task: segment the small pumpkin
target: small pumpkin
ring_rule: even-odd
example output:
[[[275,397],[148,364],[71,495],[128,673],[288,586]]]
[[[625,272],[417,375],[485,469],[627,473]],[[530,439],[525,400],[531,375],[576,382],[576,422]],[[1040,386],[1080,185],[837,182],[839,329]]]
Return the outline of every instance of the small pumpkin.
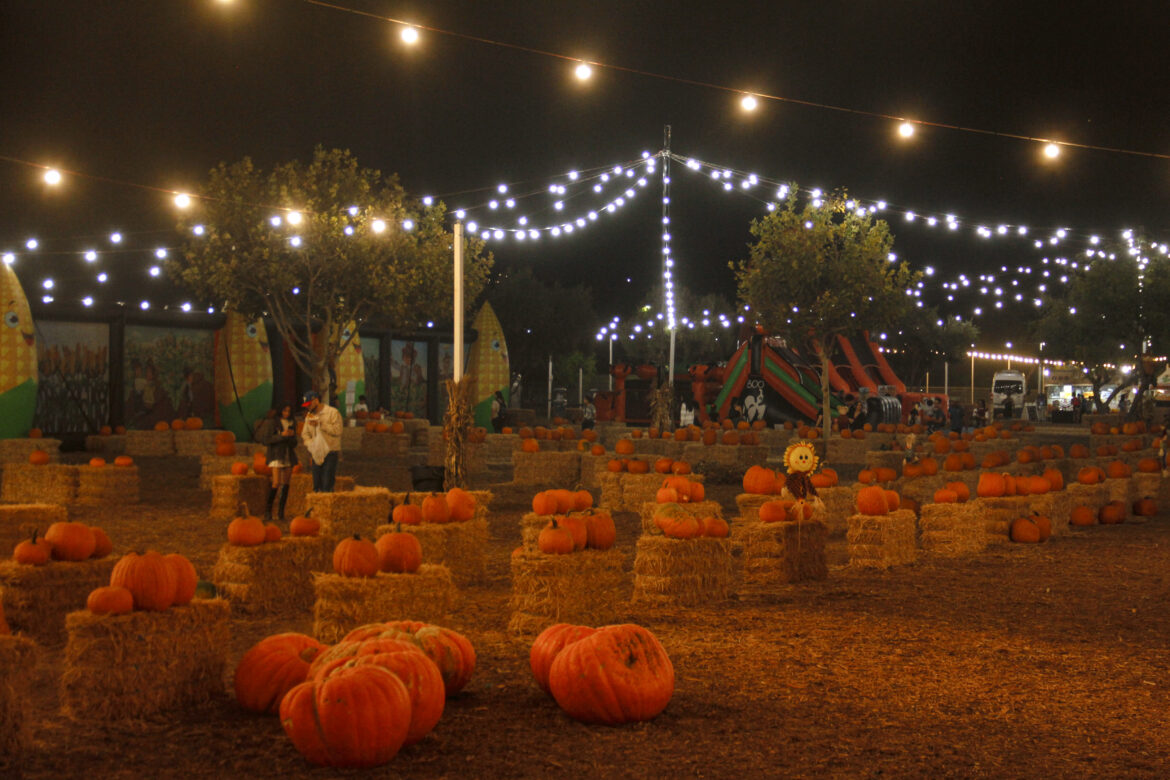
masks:
[[[372,577],[376,575],[380,568],[379,554],[376,545],[371,541],[363,539],[356,533],[354,536],[341,540],[334,550],[332,561],[335,572],[347,577]]]
[[[264,525],[265,533],[265,542],[268,543],[276,542],[280,540],[282,536],[281,528],[274,523],[268,523]]]
[[[52,545],[42,538],[38,540],[38,531],[34,530],[31,539],[19,542],[14,548],[13,559],[17,564],[38,566],[47,564],[52,554]]]
[[[429,495],[423,499],[421,506],[422,519],[424,523],[447,524],[451,519],[449,506],[444,495]]]
[[[1029,543],[1038,543],[1041,539],[1040,528],[1029,518],[1017,518],[1011,523],[1010,530],[1010,538],[1012,542]]]
[[[1090,526],[1097,524],[1097,515],[1089,506],[1080,505],[1072,509],[1070,513],[1070,524],[1077,526]]]
[[[106,467],[107,463],[105,459],[100,457],[94,457],[89,460],[88,465],[94,468],[101,468]]]
[[[92,529],[85,524],[72,522],[57,522],[49,526],[45,533],[45,540],[52,545],[52,556],[54,560],[69,561],[83,561],[91,557],[96,547],[96,541]]]
[[[311,517],[311,508],[301,516],[295,517],[290,523],[290,534],[293,536],[318,536],[321,528],[320,522],[315,518]]]
[[[115,457],[113,466],[120,467],[129,467],[133,465],[134,461],[130,456],[122,455]]]
[[[394,507],[391,516],[392,522],[405,525],[418,525],[422,523],[423,519],[422,509],[420,505],[405,502]]]
[[[382,572],[403,573],[412,573],[417,572],[422,562],[423,551],[417,536],[411,533],[403,532],[399,524],[393,532],[382,534],[375,543],[378,555],[379,567]]]
[[[36,449],[31,452],[29,456],[29,463],[33,465],[47,465],[50,461],[50,456],[48,452],[40,449]]]
[[[557,522],[555,515],[546,527],[539,532],[537,543],[538,548],[542,553],[559,555],[573,552],[574,542],[572,534]]]
[[[104,558],[113,552],[113,545],[107,534],[101,528],[91,525],[90,529],[94,536],[95,542],[94,550],[90,557],[93,559],[99,559]]]
[[[591,549],[604,550],[611,549],[616,541],[616,527],[612,515],[606,512],[591,512],[586,515],[585,523],[586,527],[586,546]]]
[[[257,517],[249,515],[246,504],[241,503],[237,510],[238,515],[229,524],[227,530],[227,537],[229,544],[236,546],[256,546],[264,543],[266,536],[266,531],[263,522]]]
[[[468,491],[455,487],[448,491],[445,497],[449,511],[449,518],[451,522],[464,522],[472,519],[476,509],[476,499]]]
[[[127,588],[119,586],[102,586],[92,591],[87,598],[86,607],[92,614],[107,615],[117,615],[132,612],[134,605],[133,596]]]

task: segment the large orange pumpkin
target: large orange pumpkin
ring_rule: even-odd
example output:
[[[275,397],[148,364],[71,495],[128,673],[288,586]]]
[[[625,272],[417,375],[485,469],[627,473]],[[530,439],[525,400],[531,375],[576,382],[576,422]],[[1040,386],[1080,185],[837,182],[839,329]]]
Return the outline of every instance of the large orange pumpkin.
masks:
[[[160,554],[154,551],[148,551],[142,555],[131,552],[122,557],[115,566],[110,576],[110,586],[122,586],[132,593],[135,609],[151,611],[162,611],[167,609],[173,604],[178,584],[173,566]]]
[[[868,486],[863,488],[858,492],[856,503],[859,514],[866,515],[884,515],[888,513],[889,509],[886,491],[882,488],[877,486]]]
[[[308,678],[311,663],[326,646],[310,636],[298,633],[288,632],[267,637],[252,647],[244,654],[236,668],[233,681],[236,698],[240,705],[250,711],[274,714],[278,711],[281,701],[287,692]]]
[[[1089,507],[1081,505],[1072,509],[1070,513],[1070,524],[1077,526],[1090,526],[1096,524],[1097,520],[1096,513]]]
[[[73,522],[57,522],[50,525],[44,535],[45,540],[52,546],[52,556],[54,560],[71,561],[83,561],[90,558],[96,548],[96,539],[91,528],[83,523]]]
[[[335,572],[347,577],[374,577],[380,569],[379,553],[374,543],[355,534],[353,537],[342,539],[335,548],[332,559],[333,568]]]
[[[975,494],[979,497],[1000,497],[1005,495],[1006,489],[1006,483],[1003,475],[989,472],[985,472],[980,474]]]

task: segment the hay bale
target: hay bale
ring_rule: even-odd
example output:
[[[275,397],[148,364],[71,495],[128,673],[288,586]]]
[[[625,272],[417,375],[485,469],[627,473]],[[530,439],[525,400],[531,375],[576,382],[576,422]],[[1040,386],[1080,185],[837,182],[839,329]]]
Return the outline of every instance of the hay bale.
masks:
[[[361,450],[365,432],[364,425],[348,425],[342,429],[341,440],[341,452],[357,452]]]
[[[213,454],[216,447],[216,436],[225,431],[210,429],[202,429],[200,430],[187,430],[173,431],[174,447],[174,454],[186,457],[198,457],[204,454]]]
[[[126,445],[124,434],[112,434],[110,435],[87,435],[85,439],[85,450],[96,455],[113,456],[124,454]]]
[[[834,464],[843,463],[866,463],[869,450],[877,448],[876,444],[869,439],[867,433],[867,438],[862,439],[846,438],[837,435],[826,440],[827,462]]]
[[[164,431],[144,430],[127,430],[126,435],[126,454],[133,456],[166,456],[175,454],[175,439],[173,430],[169,429]]]
[[[564,622],[594,626],[615,623],[618,617],[617,605],[624,599],[628,581],[623,571],[624,555],[615,549],[603,551],[590,549],[566,555],[549,555],[529,550],[514,553],[511,558],[512,594],[510,603],[512,612],[508,627],[510,632],[523,635],[534,634],[555,623]]]
[[[826,527],[829,537],[840,537],[846,534],[848,526],[848,519],[856,510],[856,494],[850,486],[836,486],[828,488],[818,488],[818,496],[824,507],[824,516],[822,520]]]
[[[420,506],[427,497],[434,496],[444,496],[446,493],[438,492],[416,491],[389,491],[392,506],[397,506],[406,503]],[[475,500],[474,518],[485,517],[489,507],[494,499],[494,493],[489,490],[466,490]]]
[[[1125,478],[1108,478],[1103,481],[1106,490],[1107,502],[1114,501],[1120,501],[1125,504],[1128,513],[1130,507],[1135,499],[1139,497],[1135,493],[1135,486],[1130,476]]]
[[[410,437],[406,433],[376,432],[366,431],[362,437],[360,444],[361,454],[366,457],[387,458],[404,458],[407,454],[410,443]]]
[[[773,586],[801,581],[826,579],[828,575],[825,548],[828,532],[824,523],[814,519],[809,521],[772,523],[750,522],[738,530],[737,537],[743,548],[743,581],[746,588],[769,588]]]
[[[315,574],[313,583],[315,594],[313,634],[322,642],[334,644],[355,628],[366,624],[405,619],[433,623],[444,623],[456,599],[457,592],[449,570],[441,565],[423,564],[416,573],[402,574],[380,572],[374,577],[350,577],[329,573]]]
[[[78,485],[76,502],[80,504],[91,504],[114,505],[139,503],[139,468],[133,465],[128,467],[112,466],[95,467],[83,465],[78,468]]]
[[[580,453],[575,451],[563,452],[547,452],[543,451],[532,453],[517,451],[512,453],[513,471],[513,482],[518,484],[558,486],[574,486],[580,481]]]
[[[37,466],[27,463],[12,463],[4,466],[2,486],[0,486],[0,499],[6,502],[21,503],[38,503],[70,504],[75,501],[77,492],[78,466],[51,464]]]
[[[770,501],[780,499],[780,496],[775,494],[763,494],[741,493],[736,496],[736,502],[741,518],[744,522],[759,522],[759,510],[762,505]]]
[[[69,638],[64,652],[60,694],[64,714],[76,719],[106,720],[140,718],[214,700],[224,696],[224,676],[231,639],[229,603],[221,599],[200,600],[159,612],[137,611],[122,615],[95,615],[85,610],[70,613],[65,620]]]
[[[316,598],[313,583],[313,573],[329,571],[332,567],[332,554],[337,541],[330,536],[309,537],[286,536],[277,542],[251,547],[242,547],[226,544],[221,548],[211,576],[219,594],[228,599],[234,611],[254,615],[258,614],[271,615],[311,611]]]
[[[958,556],[975,554],[983,551],[988,544],[984,521],[975,511],[976,505],[968,503],[922,504],[919,521],[921,546],[924,552],[942,556]]]
[[[43,644],[57,644],[64,638],[65,616],[70,612],[83,608],[90,591],[107,584],[117,559],[111,556],[103,559],[78,562],[65,562],[53,561],[43,566],[20,565],[11,560],[0,562],[0,601],[9,626],[14,631],[22,631]]]
[[[200,455],[201,472],[200,477],[200,488],[205,489],[212,489],[212,480],[215,476],[231,474],[231,465],[238,462],[246,463],[250,468],[253,461],[255,451],[265,451],[264,445],[235,442],[236,455],[222,456],[205,453]]]
[[[707,461],[730,467],[746,469],[752,465],[761,465],[766,463],[769,453],[769,448],[764,445],[726,445],[722,444],[706,445],[699,443],[687,443],[683,450],[681,459],[691,463]]]
[[[935,492],[945,487],[947,482],[957,481],[955,476],[958,472],[940,472],[935,475],[910,478],[903,478],[896,483],[894,488],[901,496],[912,499],[922,506],[932,502]]]
[[[20,504],[0,505],[0,556],[9,557],[13,549],[19,542],[30,538],[34,530],[39,530],[43,533],[52,523],[68,521],[68,513],[66,507],[58,504],[26,503]]]
[[[285,515],[289,518],[303,515],[309,507],[308,496],[313,493],[312,486],[312,476],[309,472],[291,475]],[[355,480],[351,477],[336,476],[335,480],[334,493],[346,492],[351,491],[355,488]]]
[[[1164,513],[1170,510],[1170,479],[1163,479],[1160,473],[1147,473],[1137,472],[1132,476],[1134,494],[1135,498],[1141,498],[1148,497],[1154,499],[1158,505],[1159,513]]]
[[[35,683],[34,671],[37,659],[37,646],[29,637],[14,635],[0,636],[0,772],[9,777],[19,777],[22,754],[31,747],[32,739],[29,702]]]
[[[917,556],[916,517],[912,511],[901,509],[886,515],[874,516],[855,514],[849,518],[849,529],[846,536],[849,548],[850,564],[855,566],[885,568],[892,566],[913,563]]]
[[[420,525],[402,526],[402,531],[414,534],[418,539],[422,548],[424,562],[443,565],[448,569],[456,584],[464,586],[482,583],[486,575],[486,549],[489,537],[488,522],[485,515],[477,514],[471,521],[442,524],[425,523]],[[377,530],[377,536],[395,530],[392,525],[382,525]]]
[[[1065,491],[1071,496],[1072,506],[1084,505],[1096,511],[1110,500],[1107,487],[1103,484],[1086,485],[1075,482],[1066,485]]]
[[[580,485],[584,488],[592,490],[600,490],[603,475],[608,474],[607,465],[609,459],[607,455],[595,456],[583,451],[580,457]]]
[[[307,508],[321,524],[321,534],[340,539],[357,534],[372,540],[379,525],[385,523],[390,514],[392,507],[390,491],[384,488],[356,487],[350,491],[327,493],[310,492],[306,498]]]
[[[900,474],[906,455],[906,451],[900,448],[896,450],[879,450],[873,449],[867,450],[863,461],[867,469],[874,470],[878,468],[889,468]]]
[[[501,462],[511,462],[513,452],[519,450],[521,446],[521,440],[518,434],[504,434],[488,433],[483,444],[483,455],[485,460],[492,463]]]
[[[1002,497],[993,497],[975,498],[968,502],[974,507],[973,511],[983,519],[988,544],[1006,544],[1010,542],[1010,525],[1014,520],[1032,513],[1033,496],[1006,496]]]
[[[655,514],[662,513],[674,516],[687,516],[703,519],[710,517],[717,517],[722,518],[722,507],[717,501],[710,501],[679,503],[667,503],[661,504],[654,501],[642,503],[638,510],[640,516],[642,533],[649,535],[662,535],[662,531],[654,523]]]
[[[35,451],[40,450],[47,452],[51,463],[59,462],[59,449],[61,441],[56,439],[44,438],[33,439],[25,438],[17,439],[0,439],[0,464],[28,464],[30,455]]]
[[[706,537],[691,539],[673,539],[662,536],[642,536],[637,540],[634,567],[633,602],[677,606],[696,606],[726,599],[733,592],[733,575],[731,559],[731,544],[729,540]]]
[[[1071,511],[1074,505],[1072,496],[1065,490],[1059,490],[1036,496],[1033,506],[1035,511],[1050,518],[1053,536],[1058,536],[1068,532]]]
[[[268,495],[271,489],[269,477],[257,475],[238,476],[229,474],[212,477],[212,494],[210,514],[211,519],[218,520],[230,519],[236,517],[241,503],[246,505],[250,514],[260,516],[265,512]]]

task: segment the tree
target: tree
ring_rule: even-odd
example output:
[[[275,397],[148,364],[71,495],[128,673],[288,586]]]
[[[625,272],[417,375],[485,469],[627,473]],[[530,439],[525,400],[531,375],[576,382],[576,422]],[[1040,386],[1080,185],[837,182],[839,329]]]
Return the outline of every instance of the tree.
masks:
[[[896,340],[904,350],[905,358],[901,362],[905,372],[903,379],[917,384],[917,378],[923,375],[924,369],[928,369],[933,356],[940,356],[947,361],[953,361],[964,355],[969,348],[979,339],[980,329],[972,322],[954,317],[944,318],[935,307],[921,307],[913,306],[908,308],[896,326]]]
[[[453,285],[452,234],[446,230],[444,206],[423,208],[407,197],[396,177],[361,167],[348,151],[316,149],[309,162],[294,161],[276,165],[269,173],[257,169],[250,158],[214,167],[199,193],[200,205],[185,216],[179,227],[187,238],[180,256],[168,268],[198,297],[249,317],[270,316],[298,366],[312,378],[314,389],[323,394],[331,389],[329,377],[335,375],[337,358],[364,324],[374,318],[391,327],[412,327],[450,311]],[[464,300],[470,305],[481,291],[493,260],[474,237],[464,243]]]
[[[735,307],[717,293],[696,294],[676,284],[674,297],[679,318],[675,340],[675,358],[676,372],[683,371],[691,364],[726,361],[735,349],[738,326]],[[620,348],[621,358],[631,363],[652,363],[662,366],[668,366],[670,337],[663,320],[657,317],[662,310],[663,288],[660,284],[648,293],[636,310],[619,320],[619,330],[626,335],[636,323],[644,327],[633,339],[622,337],[614,345]],[[730,324],[725,327],[720,322],[719,315],[726,315]],[[687,317],[689,322],[683,323],[681,317]]]
[[[886,223],[848,207],[844,193],[835,193],[818,206],[809,201],[801,207],[797,200],[798,187],[792,186],[786,205],[753,222],[750,230],[757,240],[749,248],[749,259],[730,264],[736,275],[740,300],[749,307],[758,324],[771,332],[784,335],[791,344],[806,348],[821,356],[821,382],[824,435],[829,435],[831,416],[829,405],[829,361],[836,337],[887,327],[898,319],[909,304],[908,290],[919,278],[904,262],[889,262],[893,241]]]

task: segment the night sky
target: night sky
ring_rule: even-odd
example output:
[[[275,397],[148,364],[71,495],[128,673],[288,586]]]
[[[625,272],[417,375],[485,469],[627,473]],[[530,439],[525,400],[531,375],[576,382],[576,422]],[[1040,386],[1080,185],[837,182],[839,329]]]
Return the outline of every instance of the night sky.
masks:
[[[890,218],[899,257],[937,268],[936,282],[1079,252],[1088,234],[1116,237],[1123,228],[1143,229],[1155,240],[1170,240],[1170,159],[1068,148],[1055,163],[1044,162],[1036,142],[925,127],[905,143],[889,120],[766,99],[752,116],[740,112],[736,95],[685,80],[966,127],[1146,152],[1170,153],[1170,56],[1162,39],[1170,16],[1166,3],[916,2],[533,2],[337,0],[339,6],[474,36],[676,78],[600,69],[582,86],[563,60],[424,30],[418,47],[400,45],[397,24],[293,0],[8,0],[0,6],[0,156],[86,173],[49,192],[34,167],[0,160],[0,251],[12,251],[30,299],[40,299],[43,278],[56,278],[54,311],[68,311],[87,293],[103,304],[154,297],[155,309],[180,299],[146,274],[156,248],[177,243],[168,195],[118,182],[193,191],[215,163],[250,155],[262,165],[309,155],[316,144],[350,149],[364,165],[397,173],[412,194],[441,196],[452,209],[483,204],[504,181],[516,192],[566,182],[563,173],[632,160],[661,148],[663,125],[672,125],[674,152],[763,177],[829,189],[925,214],[956,214],[963,228],[952,232]],[[570,237],[491,244],[501,268],[529,265],[543,278],[590,284],[603,317],[622,313],[661,277],[659,181],[656,177],[631,205]],[[728,261],[745,257],[749,220],[764,213],[761,204],[674,166],[672,237],[681,285],[734,295]],[[1028,225],[1030,239],[979,239],[975,225]],[[1067,244],[1040,252],[1030,242],[1060,226],[1071,229]],[[548,196],[529,212],[532,226],[553,219]],[[127,236],[119,253],[103,238],[116,228]],[[950,310],[969,316],[973,303],[964,297]],[[102,253],[92,266],[80,256],[90,246]],[[30,254],[23,243],[35,235],[42,246]],[[104,286],[93,281],[99,269],[111,275]],[[480,224],[505,221],[479,211]],[[940,299],[933,281],[926,299]]]

